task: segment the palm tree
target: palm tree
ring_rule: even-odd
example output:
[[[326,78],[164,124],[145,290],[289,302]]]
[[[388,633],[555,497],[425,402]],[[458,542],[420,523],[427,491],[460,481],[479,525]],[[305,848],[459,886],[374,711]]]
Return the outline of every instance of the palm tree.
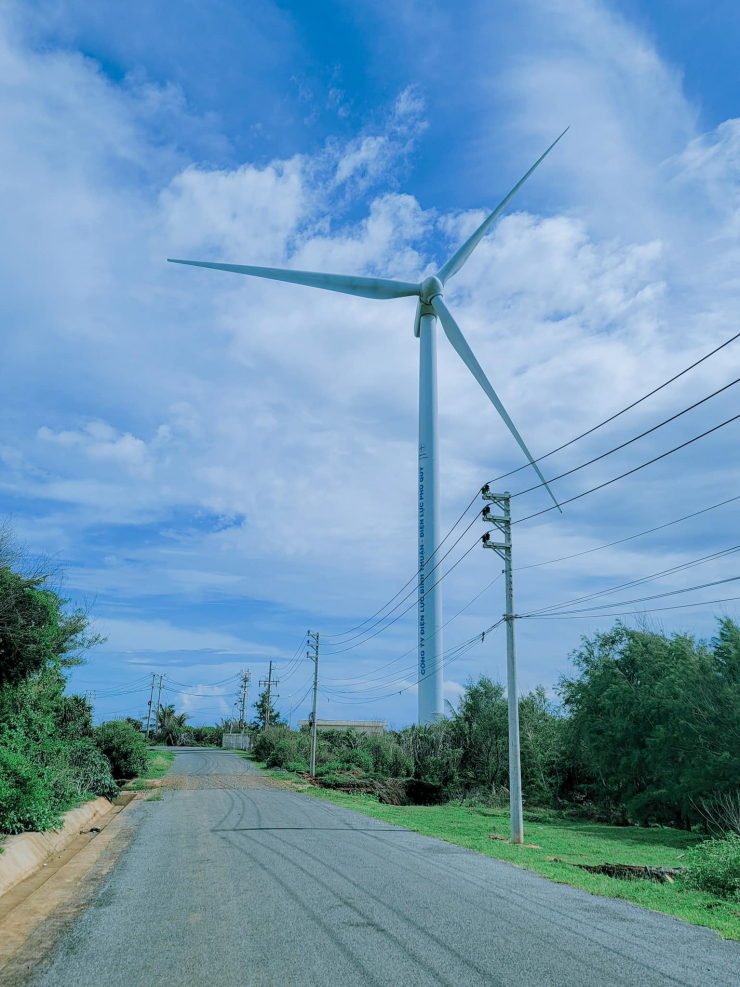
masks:
[[[186,713],[177,714],[173,704],[165,706],[160,706],[157,712],[157,731],[158,739],[167,745],[172,746],[177,745],[185,728],[188,717]]]

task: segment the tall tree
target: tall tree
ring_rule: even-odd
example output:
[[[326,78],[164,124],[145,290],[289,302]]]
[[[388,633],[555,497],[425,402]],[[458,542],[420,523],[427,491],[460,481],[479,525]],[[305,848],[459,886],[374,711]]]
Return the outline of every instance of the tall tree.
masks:
[[[263,730],[268,723],[271,726],[282,725],[284,722],[276,711],[272,702],[268,702],[268,692],[266,688],[259,695],[257,701],[252,705],[257,714],[250,725],[255,729]]]

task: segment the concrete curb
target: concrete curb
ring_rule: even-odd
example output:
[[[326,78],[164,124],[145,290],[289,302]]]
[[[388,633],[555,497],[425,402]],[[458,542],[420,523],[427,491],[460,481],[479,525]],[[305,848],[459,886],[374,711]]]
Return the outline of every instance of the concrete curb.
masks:
[[[113,804],[103,797],[99,797],[63,814],[63,826],[57,830],[50,830],[44,833],[29,832],[8,836],[2,844],[3,851],[0,855],[0,896],[37,871],[49,857],[63,849],[79,834],[82,827],[89,827],[91,823],[111,810]]]

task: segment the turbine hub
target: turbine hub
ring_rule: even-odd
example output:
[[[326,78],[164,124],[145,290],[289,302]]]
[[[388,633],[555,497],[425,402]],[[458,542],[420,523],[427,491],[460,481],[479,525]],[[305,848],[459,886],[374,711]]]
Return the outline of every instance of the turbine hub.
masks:
[[[422,283],[420,289],[420,297],[422,302],[426,304],[430,304],[432,298],[437,295],[441,295],[443,291],[443,286],[439,278],[433,276],[425,279]]]

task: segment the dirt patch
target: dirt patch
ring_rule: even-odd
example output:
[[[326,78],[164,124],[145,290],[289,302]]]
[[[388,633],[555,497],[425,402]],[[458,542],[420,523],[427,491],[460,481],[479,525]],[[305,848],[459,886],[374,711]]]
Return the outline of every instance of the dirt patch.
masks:
[[[683,874],[683,868],[656,867],[641,865],[618,864],[606,863],[598,865],[578,864],[555,857],[548,857],[548,860],[570,864],[591,873],[623,880],[650,880],[660,883],[673,883],[676,876]]]
[[[161,787],[177,790],[230,790],[263,789],[269,788],[283,790],[289,786],[289,782],[284,782],[269,778],[261,774],[252,773],[236,774],[194,774],[180,775],[169,773],[162,779]]]

